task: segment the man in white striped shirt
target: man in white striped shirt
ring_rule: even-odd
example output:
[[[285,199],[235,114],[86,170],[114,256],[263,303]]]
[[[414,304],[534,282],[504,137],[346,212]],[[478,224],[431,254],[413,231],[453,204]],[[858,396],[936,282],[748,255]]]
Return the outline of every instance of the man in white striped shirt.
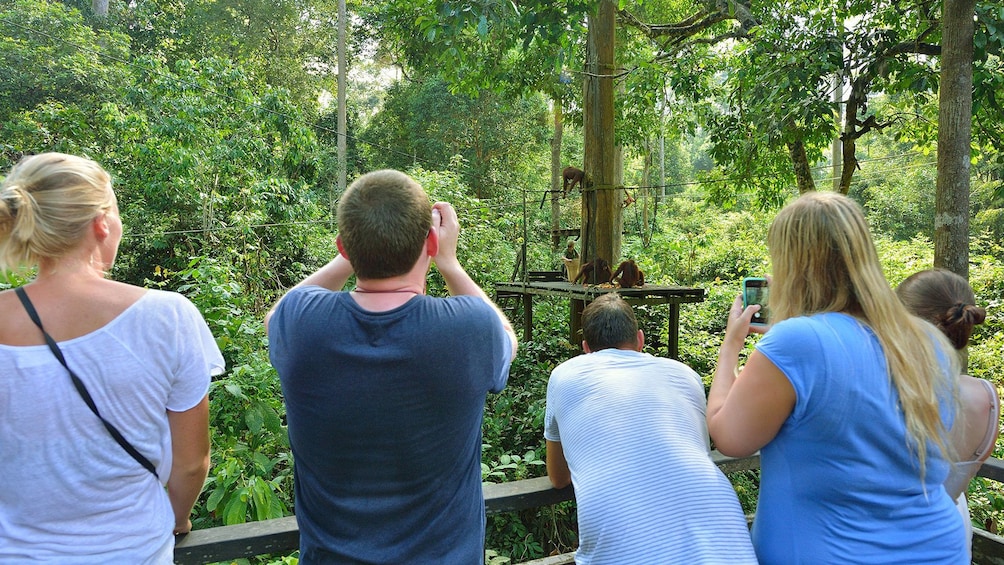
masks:
[[[742,510],[732,485],[710,458],[710,444],[705,420],[706,398],[701,378],[683,363],[641,352],[645,340],[630,306],[616,293],[605,294],[586,307],[582,314],[583,348],[586,353],[555,367],[548,384],[545,424],[548,475],[555,488],[574,485],[578,513],[579,547],[576,553],[576,564],[673,563],[728,563],[732,565],[757,564]]]

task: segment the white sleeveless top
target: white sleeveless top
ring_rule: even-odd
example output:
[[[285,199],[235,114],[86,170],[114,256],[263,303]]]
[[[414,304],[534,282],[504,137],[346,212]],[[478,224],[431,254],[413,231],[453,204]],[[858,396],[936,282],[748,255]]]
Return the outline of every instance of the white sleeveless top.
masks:
[[[983,379],[975,379],[983,385],[988,397],[988,409],[986,413],[986,429],[984,437],[976,451],[970,454],[966,453],[960,454],[960,461],[952,464],[949,475],[943,483],[950,496],[954,499],[966,490],[970,481],[976,474],[986,458],[994,448],[999,429],[1000,405],[996,390],[991,383]]]

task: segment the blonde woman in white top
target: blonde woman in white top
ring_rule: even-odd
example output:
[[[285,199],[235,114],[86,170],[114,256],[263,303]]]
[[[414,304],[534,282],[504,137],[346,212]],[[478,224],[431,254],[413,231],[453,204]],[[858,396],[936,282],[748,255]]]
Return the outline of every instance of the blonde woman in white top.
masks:
[[[223,359],[201,315],[187,299],[174,293],[146,289],[106,279],[123,234],[109,175],[93,160],[57,153],[46,153],[21,159],[0,185],[0,272],[38,269],[32,281],[20,289],[0,292],[0,469],[0,562],[103,563],[173,563],[174,535],[191,530],[190,514],[209,469],[208,392],[210,376],[223,371]],[[147,467],[112,436],[71,379],[70,370],[78,377],[100,413],[146,461]],[[67,364],[61,364],[22,300],[29,302]]]

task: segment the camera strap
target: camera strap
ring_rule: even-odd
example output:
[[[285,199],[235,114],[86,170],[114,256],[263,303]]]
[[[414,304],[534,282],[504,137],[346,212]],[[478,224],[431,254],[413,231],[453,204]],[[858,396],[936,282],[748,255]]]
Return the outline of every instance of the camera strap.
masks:
[[[85,385],[68,365],[61,351],[54,340],[44,329],[36,310],[22,287],[17,287],[15,292],[32,321],[41,331],[48,346],[59,362],[66,368],[77,391],[92,412],[97,416],[114,439],[132,458],[159,479],[159,477],[153,464],[125,439],[118,429],[101,415]]]

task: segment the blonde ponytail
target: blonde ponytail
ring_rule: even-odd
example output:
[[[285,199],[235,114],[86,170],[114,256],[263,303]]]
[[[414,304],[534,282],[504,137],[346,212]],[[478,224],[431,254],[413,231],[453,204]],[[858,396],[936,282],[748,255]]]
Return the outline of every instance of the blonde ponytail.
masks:
[[[12,169],[0,187],[0,271],[15,271],[36,265],[41,258],[59,258],[78,244],[87,226],[94,218],[114,205],[115,199],[108,174],[96,163],[90,159],[57,153],[44,153],[23,158]]]

